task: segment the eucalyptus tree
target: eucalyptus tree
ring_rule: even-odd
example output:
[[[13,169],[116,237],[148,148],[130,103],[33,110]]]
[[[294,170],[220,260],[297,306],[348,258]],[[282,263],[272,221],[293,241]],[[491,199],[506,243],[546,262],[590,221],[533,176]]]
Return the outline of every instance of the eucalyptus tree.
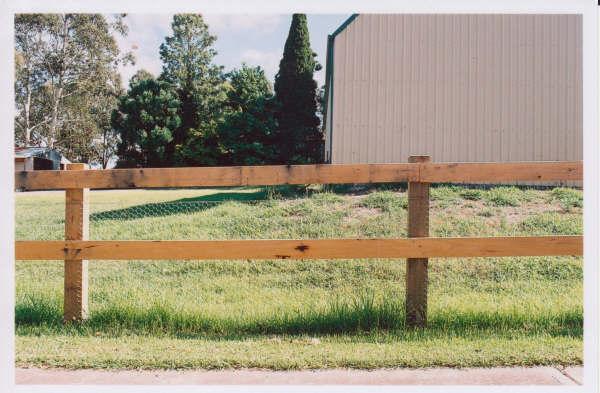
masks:
[[[16,68],[15,101],[17,112],[15,136],[17,140],[24,144],[34,143],[68,151],[72,159],[87,161],[93,160],[94,142],[103,134],[102,123],[106,124],[106,113],[110,113],[107,107],[115,104],[119,86],[118,64],[132,62],[133,58],[129,53],[121,54],[114,35],[127,35],[127,28],[123,21],[124,15],[116,15],[111,22],[105,16],[98,14],[20,14],[15,16],[15,64]],[[103,115],[98,114],[98,110],[104,111]],[[105,108],[100,110],[102,101]]]
[[[49,122],[50,118],[43,110],[45,100],[43,88],[47,78],[44,68],[45,64],[45,55],[48,51],[46,38],[49,17],[42,14],[20,14],[15,16],[15,103],[17,114],[15,121],[15,139],[22,144],[27,146],[38,140],[33,134],[36,130]]]

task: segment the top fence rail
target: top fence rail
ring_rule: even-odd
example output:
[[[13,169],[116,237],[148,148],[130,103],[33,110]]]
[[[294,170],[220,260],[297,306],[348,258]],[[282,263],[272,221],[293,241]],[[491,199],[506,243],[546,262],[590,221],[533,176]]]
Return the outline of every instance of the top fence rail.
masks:
[[[533,161],[502,163],[489,162],[475,163],[401,163],[379,164],[335,164],[301,165],[209,167],[156,168],[117,169],[105,170],[79,170],[21,171],[15,173],[15,189],[27,190],[72,189],[78,188],[111,189],[181,187],[208,186],[260,186],[294,184],[330,184],[414,182],[439,183],[465,183],[484,182],[488,183],[522,181],[579,181],[583,179],[583,161],[567,161],[547,162]]]

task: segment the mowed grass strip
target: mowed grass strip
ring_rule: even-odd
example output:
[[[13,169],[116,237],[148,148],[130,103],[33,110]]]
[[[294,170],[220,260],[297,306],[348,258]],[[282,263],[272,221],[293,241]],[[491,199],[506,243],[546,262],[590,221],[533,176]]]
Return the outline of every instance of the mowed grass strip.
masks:
[[[199,368],[254,367],[284,369],[335,367],[394,367],[577,364],[582,363],[583,305],[581,257],[518,257],[510,258],[434,259],[430,260],[429,327],[414,331],[404,329],[404,260],[262,261],[90,261],[90,320],[80,326],[61,324],[63,269],[60,261],[24,261],[16,263],[16,303],[17,365],[26,366],[133,368]],[[406,194],[404,185],[367,188],[334,186],[326,189],[290,187],[266,188],[111,191],[91,192],[91,239],[223,239],[264,238],[389,237],[406,236]],[[431,188],[431,234],[437,236],[472,236],[582,234],[582,191],[566,188],[540,190],[511,187],[473,188],[440,185]],[[64,195],[57,193],[17,193],[17,239],[61,239],[64,231]]]

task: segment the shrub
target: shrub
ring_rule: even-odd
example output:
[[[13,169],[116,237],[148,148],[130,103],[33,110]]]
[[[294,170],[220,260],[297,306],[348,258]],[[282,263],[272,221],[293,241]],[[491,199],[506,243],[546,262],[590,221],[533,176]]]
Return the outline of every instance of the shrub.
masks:
[[[439,208],[446,208],[450,206],[458,205],[460,202],[460,193],[462,189],[461,187],[454,185],[442,185],[431,187],[430,192],[430,201],[437,201],[436,206]]]
[[[488,202],[496,206],[511,206],[515,207],[520,206],[521,201],[525,199],[525,196],[523,195],[523,191],[515,187],[496,187],[489,190],[486,195],[486,198]]]
[[[482,191],[477,189],[464,189],[460,194],[463,199],[470,200],[478,200],[482,199],[483,195]]]
[[[520,223],[520,229],[529,235],[575,235],[582,234],[583,230],[582,216],[565,215],[554,212],[550,213],[546,213],[538,214],[527,218]]]
[[[581,191],[575,189],[558,187],[560,188],[554,188],[550,193],[550,197],[551,201],[558,201],[562,208],[567,211],[574,207],[583,207],[583,196]]]

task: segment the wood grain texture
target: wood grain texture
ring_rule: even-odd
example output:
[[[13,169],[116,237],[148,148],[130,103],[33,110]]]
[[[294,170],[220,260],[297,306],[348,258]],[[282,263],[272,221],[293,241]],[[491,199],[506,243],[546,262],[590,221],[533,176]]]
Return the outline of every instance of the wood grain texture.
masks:
[[[120,169],[70,172],[60,171],[16,172],[15,185],[16,189],[31,190],[73,188],[141,188],[164,187],[221,186],[248,186],[294,184],[333,184],[387,182],[401,182],[416,178],[418,174],[418,166],[404,163],[400,164],[320,165],[260,166],[168,168]]]
[[[88,318],[88,260],[81,258],[69,257],[65,257],[64,264],[64,313],[63,317],[64,321],[80,321]],[[89,189],[85,188],[76,188],[65,190],[65,239],[75,241],[88,240],[89,236]],[[71,164],[67,164],[67,171],[75,170],[80,171],[84,171],[88,168],[86,164],[75,163]]]
[[[428,258],[407,258],[406,265],[406,296],[405,305],[406,325],[409,327],[425,327],[427,319],[428,277]],[[429,183],[423,182],[408,182],[408,228],[407,233],[409,238],[416,238],[429,237]],[[409,162],[425,164],[431,161],[430,156],[409,156]]]
[[[475,182],[500,182],[523,181],[576,181],[583,180],[583,161],[564,161],[560,162],[517,162],[495,163],[430,163],[422,164],[420,168],[419,181],[434,183],[441,182],[466,183]]]
[[[295,184],[333,184],[401,182],[407,181],[464,183],[480,181],[491,182],[517,181],[582,180],[582,161],[569,161],[564,162],[478,163],[439,163],[425,164],[409,163],[387,164],[366,164],[262,166],[166,168],[54,171],[23,171],[15,173],[15,188],[23,190],[39,190],[77,188],[110,189],[209,186],[249,186]]]
[[[362,239],[273,240],[225,240],[203,241],[154,241],[150,240],[110,241],[15,241],[16,260],[50,260],[73,259],[106,260],[207,260],[230,259],[340,259],[365,258],[486,257],[572,255],[583,255],[583,236],[542,236],[535,237],[438,238]]]

